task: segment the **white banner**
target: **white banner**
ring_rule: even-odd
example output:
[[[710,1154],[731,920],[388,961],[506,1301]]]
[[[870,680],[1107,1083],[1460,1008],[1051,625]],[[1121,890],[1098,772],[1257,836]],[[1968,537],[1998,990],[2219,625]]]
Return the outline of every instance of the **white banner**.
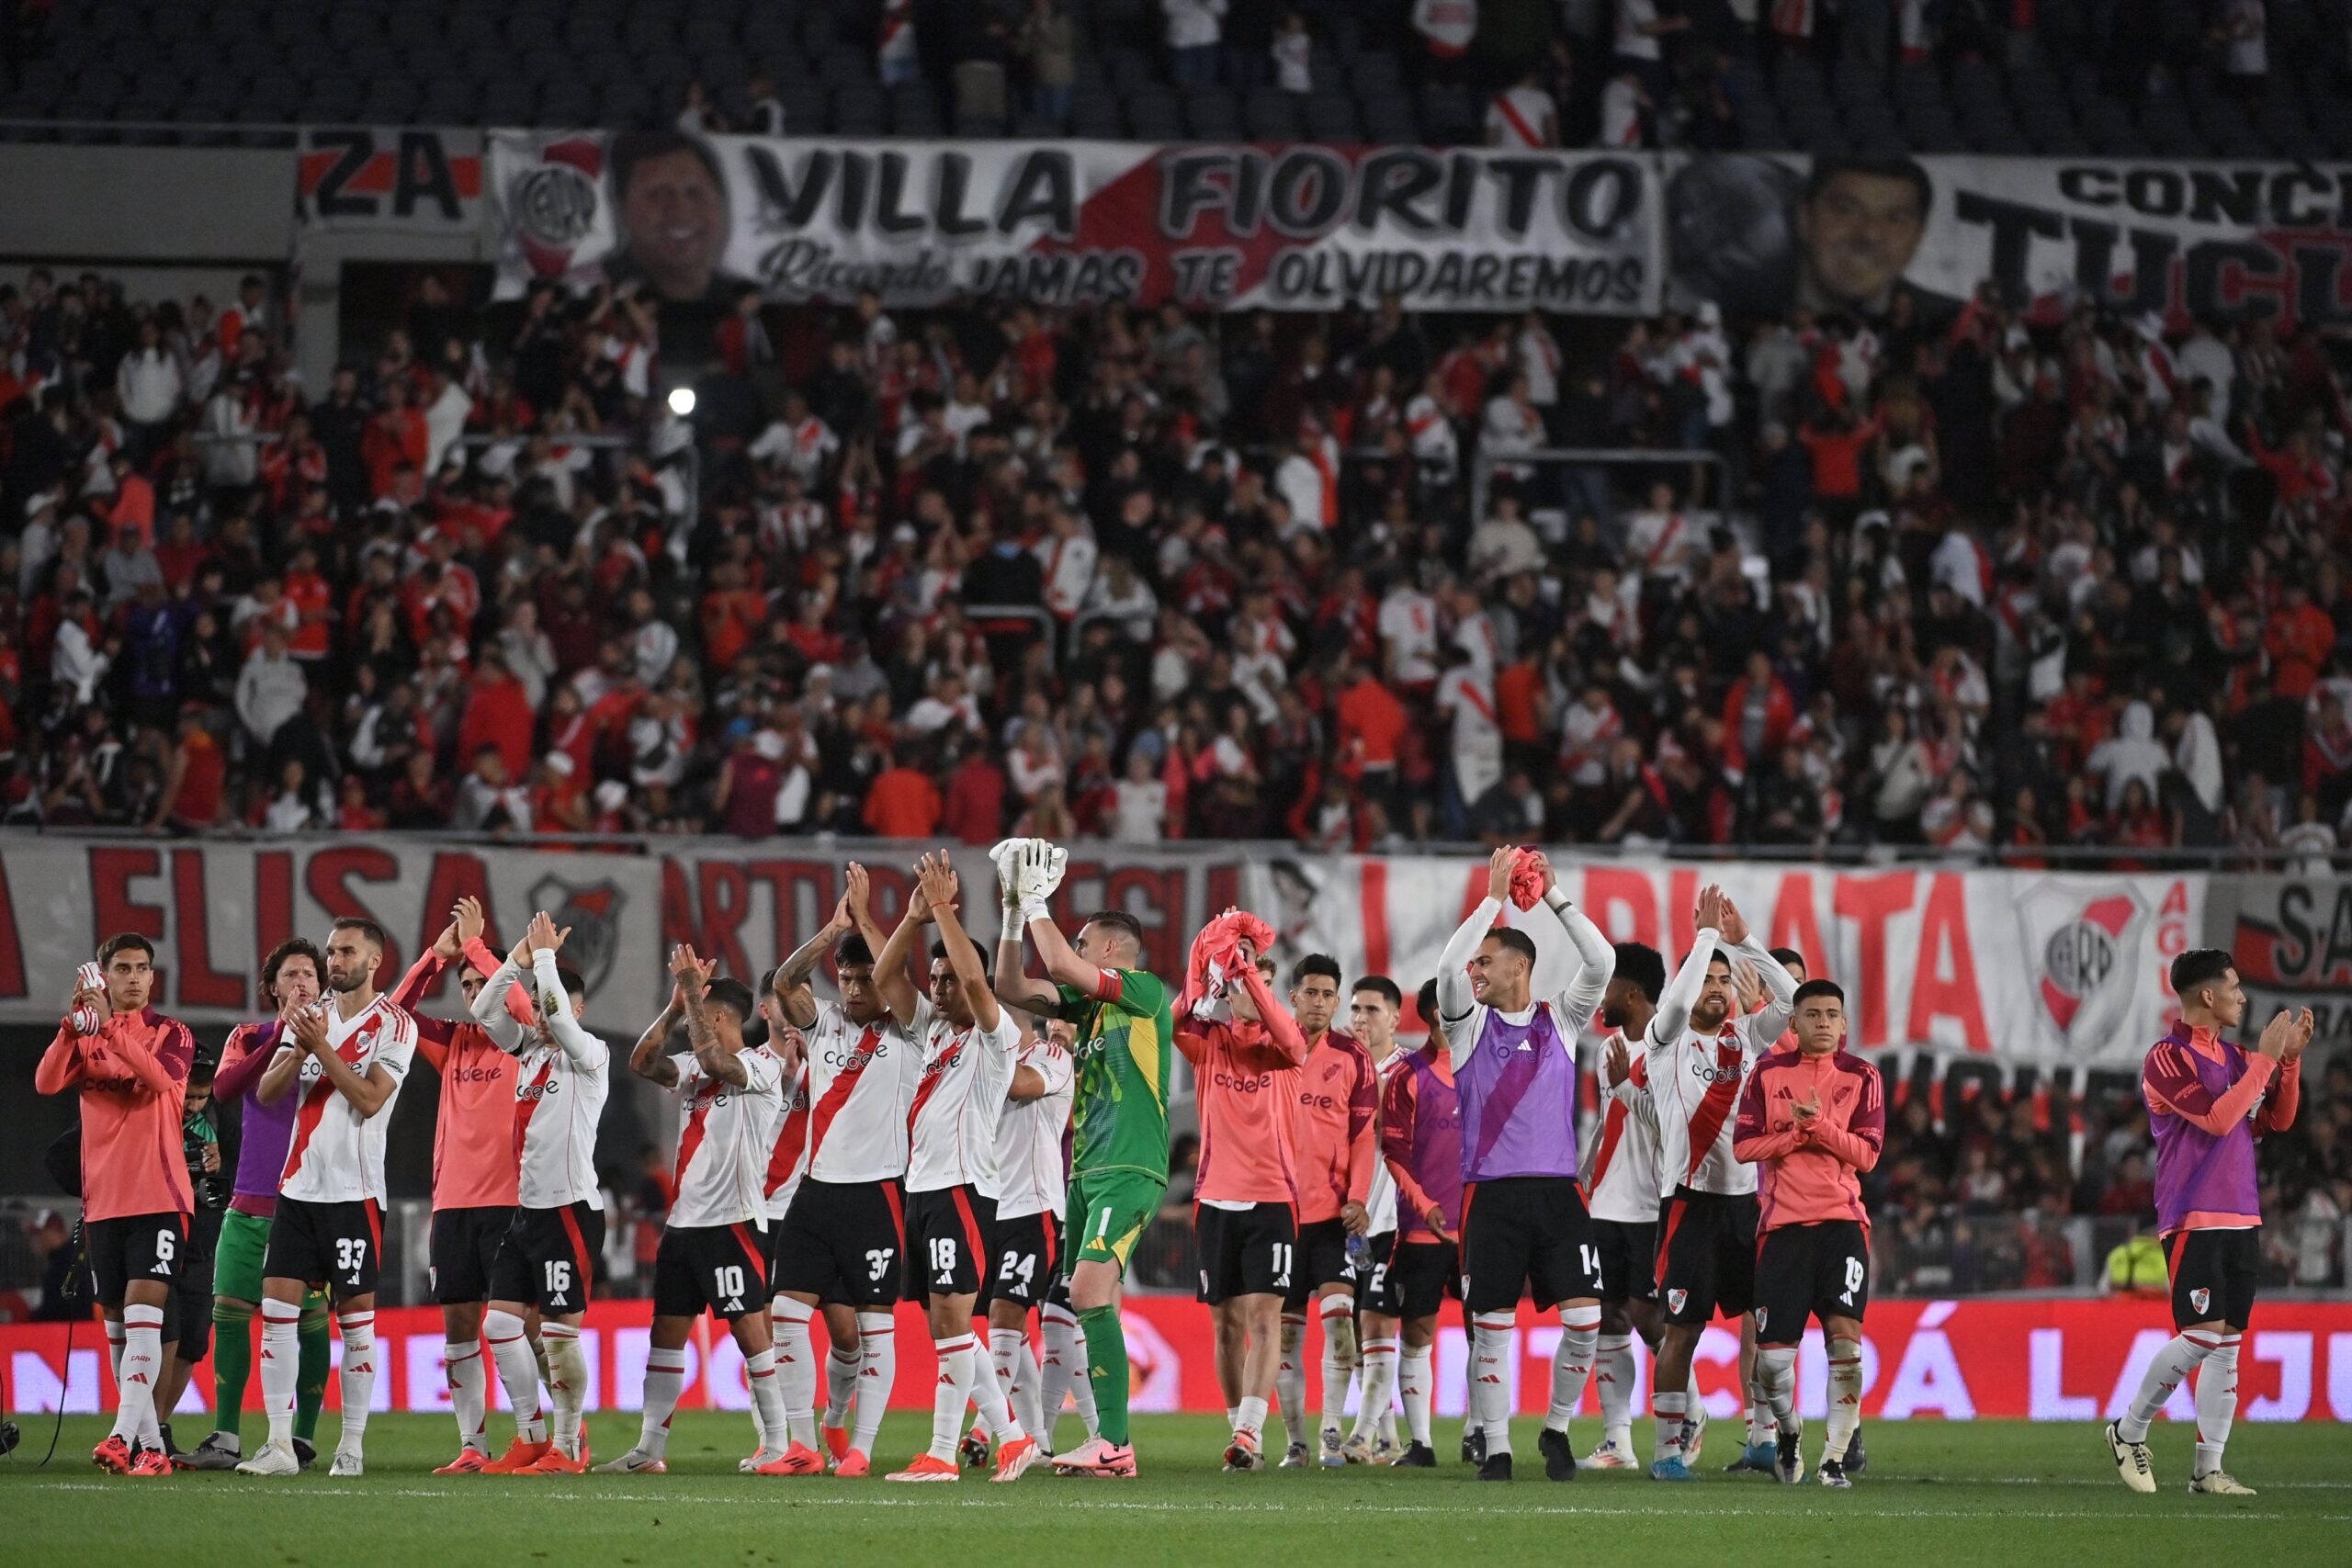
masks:
[[[207,1023],[247,1015],[262,955],[289,934],[322,937],[334,914],[366,913],[389,931],[387,985],[440,930],[461,893],[483,897],[497,933],[513,934],[540,907],[573,927],[572,954],[613,1030],[640,1027],[661,1005],[666,944],[686,940],[741,977],[763,974],[828,918],[841,890],[841,864],[855,855],[872,869],[877,916],[893,921],[906,898],[916,846],[688,841],[650,855],[491,848],[401,839],[216,843],[19,838],[0,840],[0,1021],[56,1019],[76,967],[108,933],[131,929],[157,941],[163,1010]],[[2209,877],[1907,868],[1578,863],[1562,852],[1566,886],[1612,938],[1651,943],[1673,964],[1688,946],[1698,887],[1719,879],[1768,944],[1792,946],[1848,990],[1858,1050],[1921,1049],[2005,1063],[2131,1070],[2170,1021],[2169,959],[2205,935]],[[1078,845],[1055,911],[1070,929],[1097,908],[1122,908],[1145,925],[1147,965],[1173,979],[1199,925],[1229,904],[1253,908],[1277,928],[1284,963],[1312,951],[1333,954],[1346,975],[1387,974],[1409,998],[1433,972],[1446,939],[1484,894],[1485,863],[1469,858],[1282,856],[1230,847]],[[1568,979],[1565,936],[1542,908],[1510,918],[1537,937],[1544,988]],[[957,849],[967,908],[983,927],[994,914],[993,874],[981,849]],[[2334,896],[2300,927],[2318,974],[2335,973],[2324,921]]]
[[[1913,292],[1927,319],[1951,315],[1992,279],[2012,302],[2046,317],[2085,298],[2132,317],[2234,316],[2324,327],[2352,320],[2346,233],[2352,226],[2352,165],[1977,157],[1806,159],[1798,155],[1725,155],[1671,161],[1668,201],[1673,293],[1678,301],[1715,300],[1733,312],[1781,312],[1795,303],[1818,311],[1880,314],[1896,290]]]
[[[1327,310],[1397,294],[1408,309],[1646,313],[1657,309],[1662,267],[1656,164],[1636,155],[1455,149],[1200,146],[1084,141],[879,142],[693,136],[674,130],[621,133],[499,131],[489,136],[490,182],[501,249],[500,291],[510,298],[536,279],[636,281],[668,306],[724,305],[744,281],[777,300],[845,302],[872,288],[890,305],[920,306],[958,298],[1007,298],[1053,305],[1175,300],[1209,309]]]

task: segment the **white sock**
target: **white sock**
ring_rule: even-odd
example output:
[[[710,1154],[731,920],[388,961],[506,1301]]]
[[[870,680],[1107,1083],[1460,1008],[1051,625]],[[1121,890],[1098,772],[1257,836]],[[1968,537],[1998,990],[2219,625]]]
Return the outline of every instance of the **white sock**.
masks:
[[[2141,1385],[2123,1416],[2116,1422],[2119,1437],[2129,1442],[2145,1442],[2151,1423],[2179,1383],[2188,1378],[2219,1345],[2219,1337],[2206,1333],[2182,1333],[2167,1343],[2151,1362]]]
[[[1841,1337],[1829,1340],[1826,1346],[1828,1395],[1825,1459],[1842,1461],[1860,1422],[1862,1377],[1860,1346],[1857,1340]]]
[[[1613,1443],[1629,1453],[1633,1384],[1636,1372],[1631,1334],[1602,1335],[1596,1341],[1595,1377],[1603,1427],[1603,1447]]]
[[[1234,1413],[1231,1425],[1235,1433],[1246,1433],[1255,1436],[1261,1434],[1268,1412],[1268,1401],[1262,1397],[1245,1396],[1239,1402]]]
[[[813,1308],[780,1296],[772,1303],[771,1313],[780,1390],[785,1404],[787,1442],[798,1442],[814,1450],[819,1440],[815,1405],[817,1371],[811,1332]]]
[[[1396,1446],[1396,1423],[1393,1397],[1390,1406],[1379,1412],[1375,1428],[1378,1440],[1393,1448]],[[1395,1374],[1392,1369],[1390,1375],[1393,1383]]]
[[[378,1374],[373,1333],[373,1310],[338,1314],[337,1325],[344,1348],[340,1371],[341,1421],[338,1440],[338,1452],[360,1453]]]
[[[1653,1455],[1654,1462],[1681,1457],[1686,1403],[1690,1396],[1683,1393],[1653,1392],[1652,1408],[1656,1431]]]
[[[1374,1339],[1362,1347],[1363,1384],[1354,1434],[1369,1442],[1376,1436],[1381,1419],[1390,1414],[1398,1364],[1398,1339],[1393,1337]]]
[[[840,1428],[846,1426],[856,1391],[857,1380],[862,1364],[862,1350],[857,1344],[836,1346],[830,1351],[826,1364],[827,1404],[822,1423],[827,1427]]]
[[[451,1340],[445,1343],[445,1370],[453,1412],[464,1447],[486,1452],[487,1371],[480,1338],[468,1342]]]
[[[974,1337],[969,1332],[938,1341],[934,1347],[941,1372],[934,1385],[933,1427],[929,1452],[933,1459],[954,1463],[963,1415],[973,1388],[976,1348]]]
[[[2222,1469],[2223,1453],[2235,1415],[2241,1335],[2224,1330],[2198,1370],[2195,1399],[2198,1434],[2194,1473],[2200,1475]]]
[[[1322,1428],[1334,1433],[1341,1429],[1344,1421],[1348,1394],[1357,1368],[1358,1349],[1351,1297],[1341,1294],[1323,1297],[1317,1308],[1322,1337]]]
[[[1020,1328],[992,1327],[989,1331],[989,1359],[1000,1389],[1015,1421],[1025,1435],[1036,1437],[1035,1400],[1035,1378],[1026,1334]]]
[[[746,1379],[752,1397],[760,1448],[772,1458],[781,1456],[789,1441],[785,1393],[777,1371],[777,1354],[773,1347],[745,1356]]]
[[[546,1440],[546,1427],[539,1402],[539,1365],[522,1317],[493,1309],[485,1314],[483,1331],[494,1363],[516,1418],[517,1439],[533,1443]]]
[[[134,1305],[124,1306],[121,1321],[124,1337],[118,1371],[119,1411],[114,1433],[135,1446],[144,1446],[143,1434],[156,1422],[155,1400],[162,1371],[162,1326],[164,1314],[160,1306]]]
[[[648,1349],[643,1387],[643,1405],[640,1435],[637,1448],[657,1461],[665,1457],[671,1425],[685,1380],[686,1354],[683,1348],[673,1349],[651,1348]]]
[[[1473,1319],[1473,1348],[1472,1416],[1485,1435],[1487,1456],[1512,1452],[1509,1421],[1510,1398],[1507,1364],[1511,1349],[1515,1313],[1476,1314]]]
[[[569,1458],[578,1458],[579,1433],[588,1380],[588,1369],[576,1327],[548,1321],[542,1325],[540,1339],[548,1359],[549,1396],[553,1406],[552,1438],[557,1450]]]
[[[1433,1362],[1433,1346],[1426,1345],[1403,1347],[1398,1359],[1398,1380],[1411,1441],[1423,1446],[1430,1446]]]
[[[262,1304],[263,1328],[260,1345],[260,1371],[265,1409],[269,1424],[270,1442],[290,1444],[299,1380],[299,1324],[301,1311],[297,1303],[266,1301]]]
[[[1574,1413],[1581,1402],[1593,1370],[1600,1314],[1597,1304],[1561,1307],[1560,1317],[1563,1331],[1554,1357],[1551,1394],[1544,1426],[1565,1433],[1568,1431]]]
[[[1040,1416],[1047,1438],[1060,1413],[1065,1393],[1075,1404],[1090,1439],[1099,1433],[1099,1416],[1087,1370],[1087,1349],[1084,1332],[1068,1307],[1049,1304],[1041,1309],[1046,1357],[1040,1378],[1041,1396]]]
[[[1041,1371],[1034,1348],[1024,1333],[1019,1354],[1019,1372],[1017,1385],[1011,1393],[1016,1413],[1021,1417],[1024,1430],[1043,1447],[1046,1446],[1040,1399]]]
[[[1305,1444],[1312,1428],[1305,1411],[1304,1344],[1306,1319],[1303,1314],[1283,1313],[1280,1322],[1280,1359],[1275,1382],[1275,1398],[1289,1444]]]
[[[1759,1347],[1758,1358],[1758,1381],[1773,1422],[1774,1441],[1781,1435],[1802,1436],[1801,1420],[1795,1406],[1796,1381],[1795,1371],[1796,1347]]]
[[[856,1315],[861,1352],[852,1440],[852,1449],[870,1454],[895,1382],[895,1318],[890,1312],[860,1312]]]
[[[997,1443],[1023,1438],[1029,1435],[999,1373],[999,1362],[992,1345],[982,1348],[976,1330],[971,1404],[980,1421],[987,1426],[991,1440]],[[959,1410],[956,1420],[960,1423],[962,1414]]]

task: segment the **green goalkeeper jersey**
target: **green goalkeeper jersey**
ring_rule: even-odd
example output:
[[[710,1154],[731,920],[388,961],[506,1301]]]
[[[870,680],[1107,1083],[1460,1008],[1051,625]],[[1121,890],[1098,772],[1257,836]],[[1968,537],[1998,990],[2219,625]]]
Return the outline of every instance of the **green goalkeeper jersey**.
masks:
[[[1123,1171],[1141,1174],[1164,1184],[1168,1179],[1170,1145],[1168,1107],[1173,1030],[1169,995],[1163,982],[1146,971],[1104,969],[1100,988],[1092,995],[1066,985],[1059,987],[1060,1016],[1080,1028],[1072,1111],[1072,1177]]]

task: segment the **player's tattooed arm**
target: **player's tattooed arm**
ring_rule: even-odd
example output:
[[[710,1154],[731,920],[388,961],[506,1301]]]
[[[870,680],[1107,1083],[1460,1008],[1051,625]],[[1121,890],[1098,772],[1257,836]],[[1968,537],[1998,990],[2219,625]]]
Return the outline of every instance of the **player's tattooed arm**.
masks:
[[[830,920],[785,959],[772,978],[771,988],[779,1000],[786,1022],[798,1029],[811,1028],[817,1021],[817,1004],[809,981],[824,954],[854,928],[846,892]]]
[[[689,944],[678,944],[671,958],[676,996],[682,1003],[691,1045],[698,1066],[707,1076],[736,1088],[746,1087],[750,1076],[737,1053],[725,1050],[716,1036],[705,991],[717,963],[700,961]]]
[[[304,1009],[292,1024],[302,1052],[318,1058],[326,1079],[364,1118],[372,1118],[387,1104],[399,1085],[381,1065],[372,1065],[365,1077],[355,1072],[329,1044],[327,1019],[322,1009]]]
[[[665,1089],[676,1087],[680,1080],[677,1069],[664,1048],[671,1033],[684,1014],[682,984],[675,984],[661,1013],[638,1038],[628,1063],[633,1074]]]
[[[308,1009],[288,1008],[281,1010],[277,1043],[269,1063],[254,1092],[262,1103],[275,1105],[292,1092],[299,1081],[303,1060],[309,1053],[295,1026],[298,1017]]]

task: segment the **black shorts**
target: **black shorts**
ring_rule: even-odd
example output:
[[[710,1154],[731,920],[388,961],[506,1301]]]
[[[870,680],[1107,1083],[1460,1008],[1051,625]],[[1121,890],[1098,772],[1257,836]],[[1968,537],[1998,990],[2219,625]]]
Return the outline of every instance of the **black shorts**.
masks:
[[[264,1263],[265,1279],[290,1279],[312,1287],[323,1286],[338,1303],[346,1299],[374,1294],[379,1279],[382,1225],[380,1207],[372,1200],[322,1202],[280,1197],[272,1221]]]
[[[984,1230],[993,1218],[994,1202],[967,1184],[906,1194],[905,1203],[906,1255],[905,1298],[911,1302],[922,1303],[933,1295],[978,1295],[989,1260]]]
[[[481,1303],[490,1299],[492,1269],[515,1211],[507,1205],[435,1210],[430,1216],[429,1268],[428,1283],[434,1303],[444,1306]]]
[[[767,1218],[762,1237],[766,1270],[767,1290],[772,1298],[779,1292],[776,1283],[781,1255],[781,1245],[786,1226],[785,1218],[771,1214]]]
[[[1051,1212],[1038,1212],[1008,1219],[996,1215],[983,1228],[988,1260],[978,1312],[995,1301],[1016,1303],[1025,1309],[1044,1303],[1058,1275],[1060,1254],[1060,1223]]]
[[[1755,1304],[1755,1260],[1758,1200],[1752,1194],[1736,1196],[1702,1192],[1681,1186],[1668,1201],[1662,1216],[1655,1278],[1665,1305],[1665,1322],[1680,1325],[1702,1325],[1719,1311],[1729,1319],[1749,1312]]]
[[[2185,1229],[2175,1233],[2165,1243],[2174,1323],[2177,1329],[2218,1320],[2240,1331],[2248,1325],[2256,1291],[2260,1256],[2259,1227],[2238,1229]]]
[[[713,1314],[729,1322],[766,1310],[767,1248],[761,1228],[750,1222],[711,1226],[670,1226],[661,1236],[654,1263],[652,1298],[654,1317],[697,1317],[707,1305]]]
[[[99,1303],[119,1305],[130,1283],[146,1281],[174,1285],[185,1263],[189,1247],[190,1216],[184,1213],[162,1213],[88,1222],[84,1226],[85,1247]]]
[[[594,1260],[603,1245],[605,1223],[604,1213],[581,1200],[567,1206],[548,1209],[515,1208],[492,1269],[490,1299],[537,1306],[545,1316],[567,1316],[585,1311],[591,1300]]]
[[[1357,1274],[1347,1255],[1348,1234],[1342,1222],[1335,1218],[1299,1225],[1283,1304],[1286,1311],[1300,1312],[1327,1284],[1344,1283],[1353,1287]]]
[[[1654,1299],[1657,1223],[1621,1222],[1595,1219],[1591,1221],[1594,1244],[1599,1256],[1602,1299],[1606,1301],[1646,1301]]]
[[[179,1359],[191,1363],[203,1359],[210,1348],[214,1288],[214,1253],[221,1221],[221,1211],[200,1211],[194,1215],[182,1267],[175,1277],[167,1303],[167,1337],[176,1346]]]
[[[1848,1317],[1861,1321],[1868,1303],[1869,1247],[1867,1232],[1859,1221],[1845,1220],[1779,1227],[1767,1233],[1759,1243],[1754,1274],[1758,1345],[1792,1346],[1800,1343],[1809,1318]]]
[[[1460,1299],[1461,1269],[1457,1245],[1449,1241],[1406,1241],[1397,1246],[1387,1274],[1387,1286],[1398,1303],[1394,1314],[1407,1320],[1435,1318],[1445,1298]]]
[[[900,1299],[905,1223],[899,1188],[895,1180],[831,1184],[809,1177],[801,1183],[781,1228],[772,1286],[775,1292],[813,1294],[819,1301],[870,1309],[887,1308]]]
[[[1385,1231],[1368,1237],[1370,1266],[1358,1271],[1355,1288],[1355,1303],[1358,1314],[1374,1313],[1392,1316],[1402,1315],[1401,1289],[1394,1279],[1397,1235],[1393,1231]]]
[[[1286,1295],[1292,1289],[1299,1240],[1293,1206],[1285,1202],[1258,1202],[1246,1209],[1229,1210],[1201,1203],[1195,1205],[1194,1224],[1199,1269],[1198,1300],[1210,1304],[1221,1304],[1243,1294]]]
[[[1461,1270],[1465,1310],[1473,1314],[1513,1311],[1527,1286],[1540,1310],[1563,1301],[1600,1295],[1600,1282],[1586,1200],[1577,1182],[1567,1177],[1515,1177],[1465,1184],[1463,1203]]]

